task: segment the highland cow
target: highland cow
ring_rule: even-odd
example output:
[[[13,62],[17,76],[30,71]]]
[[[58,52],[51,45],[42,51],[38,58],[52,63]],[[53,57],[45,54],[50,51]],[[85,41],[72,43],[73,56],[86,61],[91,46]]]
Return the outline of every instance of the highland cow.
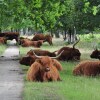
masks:
[[[74,68],[73,73],[74,75],[78,75],[91,76],[95,76],[100,74],[100,61],[84,61],[80,63]]]
[[[35,62],[36,58],[37,57],[33,56],[28,55],[23,57],[22,57],[19,62],[20,64],[28,66],[32,66],[30,65],[33,64]]]
[[[29,66],[30,65],[35,62],[36,58],[37,57],[35,57],[33,52],[35,52],[35,54],[37,54],[39,56],[44,56],[55,57],[57,55],[55,53],[44,50],[37,49],[35,50],[30,50],[29,53],[28,51],[26,56],[21,58],[20,60],[20,64]]]
[[[41,48],[39,47],[42,46],[43,40],[33,41],[26,39],[24,39],[21,43],[22,48],[23,47],[27,47],[32,46],[37,48]]]
[[[8,39],[6,40],[11,40],[15,39],[17,43],[19,40],[19,32],[3,32],[5,33],[0,33],[0,37],[6,37]]]
[[[37,57],[36,61],[32,64],[27,73],[27,80],[30,81],[38,81],[42,82],[47,81],[60,81],[61,80],[60,77],[58,70],[62,70],[62,66],[60,64],[59,65],[57,61],[56,61],[52,59],[57,58],[55,57],[53,57],[51,58],[47,56],[38,56],[35,54],[33,54]],[[58,57],[58,56],[62,55],[60,53],[57,57]]]
[[[94,50],[90,56],[91,58],[95,58],[100,60],[100,50],[96,49],[97,50]]]
[[[52,40],[52,36],[48,35],[40,34],[35,34],[35,35],[32,39],[32,41],[44,40],[44,42],[47,42],[51,45],[53,45]]]
[[[5,37],[0,37],[0,44],[6,44],[7,42],[7,38]]]
[[[59,60],[67,61],[72,60],[80,60],[80,58],[81,54],[79,50],[75,48],[75,45],[79,42],[80,38],[78,41],[77,40],[75,44],[74,42],[73,48],[69,47],[62,47],[60,50],[54,51],[57,52],[57,55],[63,51],[64,51],[58,59]]]
[[[40,56],[44,56],[55,57],[56,56],[55,52],[51,52],[46,50],[37,49],[35,50],[29,50],[31,51],[27,52],[27,55],[34,55],[33,51],[34,51],[36,55]]]

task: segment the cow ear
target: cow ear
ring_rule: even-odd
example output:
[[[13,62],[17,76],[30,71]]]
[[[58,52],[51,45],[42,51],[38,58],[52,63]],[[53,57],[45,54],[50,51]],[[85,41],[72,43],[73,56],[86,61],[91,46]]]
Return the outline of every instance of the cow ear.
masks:
[[[36,61],[41,64],[42,64],[41,59],[37,59]]]
[[[61,63],[56,60],[56,59],[52,59],[53,62],[52,62],[55,67],[60,71],[63,70],[62,65],[60,64]]]

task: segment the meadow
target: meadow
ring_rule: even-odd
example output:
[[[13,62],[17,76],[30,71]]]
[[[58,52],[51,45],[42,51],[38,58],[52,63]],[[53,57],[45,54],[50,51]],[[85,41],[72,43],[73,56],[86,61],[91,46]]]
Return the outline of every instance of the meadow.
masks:
[[[5,50],[7,47],[8,46],[4,45],[0,44],[0,55],[2,55]]]
[[[80,62],[72,61],[66,62],[68,61],[60,61],[61,65],[62,63],[63,71],[60,72],[60,76],[62,80],[63,81],[53,82],[28,82],[26,79],[26,73],[29,67],[29,66],[20,65],[25,75],[24,78],[24,85],[23,96],[23,100],[100,100],[100,76],[94,77],[77,76],[73,76],[72,71],[75,66]],[[95,34],[94,37],[90,37],[92,36],[88,34],[89,35],[80,35],[80,42],[75,46],[80,50],[81,54],[81,60],[79,61],[88,60],[97,60],[95,59],[91,59],[90,56],[91,52],[95,49],[96,46],[99,50],[100,48],[100,34]],[[41,49],[49,50],[50,51],[54,51],[59,49],[64,46],[67,46],[72,47],[72,43],[71,45],[64,45],[66,44],[63,40],[58,38],[59,39],[54,38],[53,41],[54,46],[50,46],[48,43],[44,43]],[[34,48],[31,47],[27,48],[20,47],[20,49],[21,57],[25,55],[26,55],[27,51]]]

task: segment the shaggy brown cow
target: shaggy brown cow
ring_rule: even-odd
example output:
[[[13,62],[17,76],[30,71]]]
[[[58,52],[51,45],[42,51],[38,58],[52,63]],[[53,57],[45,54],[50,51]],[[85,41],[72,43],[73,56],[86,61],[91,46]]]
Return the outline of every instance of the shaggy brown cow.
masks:
[[[7,40],[6,37],[0,37],[0,44],[6,44]]]
[[[19,40],[19,45],[23,44],[25,41],[30,40],[30,39],[22,37],[20,37]]]
[[[30,65],[33,64],[35,62],[36,58],[37,57],[33,56],[28,55],[26,56],[21,58],[19,62],[20,64],[28,66],[32,66]]]
[[[43,40],[33,41],[26,39],[28,40],[24,39],[21,43],[22,47],[26,47],[33,46],[39,48],[40,48],[41,45],[42,47]]]
[[[59,61],[56,61],[47,56],[42,56],[40,57],[35,55],[38,59],[32,64],[27,73],[27,80],[30,81],[42,81],[40,82],[47,81],[59,81],[60,80],[60,76],[58,70],[62,70],[62,67],[60,63],[57,62]]]
[[[100,60],[100,50],[96,49],[97,50],[94,50],[90,56],[91,58],[95,58]]]
[[[73,48],[69,47],[63,47],[59,50],[54,52],[57,52],[57,54],[61,53],[61,51],[63,51],[64,49],[64,51],[58,59],[59,60],[67,61],[70,60],[80,60],[80,58],[81,54],[79,50],[75,48],[75,46],[79,41],[80,39],[77,41],[76,42],[73,46]]]
[[[78,75],[91,76],[95,76],[100,74],[100,61],[84,61],[80,63],[74,68],[73,73],[74,75]]]
[[[17,43],[19,39],[19,32],[3,32],[5,33],[0,33],[0,37],[2,37],[2,36],[7,38],[7,40],[11,40],[15,39]]]
[[[56,56],[55,52],[51,52],[46,50],[37,49],[35,50],[29,50],[31,51],[27,52],[27,55],[34,55],[33,52],[34,51],[36,55],[40,56],[44,56],[55,57]]]
[[[37,49],[33,50],[29,50],[31,51],[27,52],[27,56],[21,58],[20,60],[20,64],[27,65],[28,66],[32,64],[32,62],[33,64],[36,59],[36,57],[35,57],[33,52],[35,52],[35,54],[37,54],[39,56],[44,56],[55,57],[57,55],[53,52],[51,52],[44,50]]]
[[[35,34],[35,35],[32,39],[32,41],[44,40],[44,42],[47,42],[51,45],[53,45],[52,40],[52,36],[48,35],[40,34]]]

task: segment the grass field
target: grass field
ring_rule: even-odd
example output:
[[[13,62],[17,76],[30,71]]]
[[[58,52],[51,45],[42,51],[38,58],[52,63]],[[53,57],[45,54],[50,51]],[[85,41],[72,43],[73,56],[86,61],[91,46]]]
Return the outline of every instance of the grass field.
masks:
[[[7,47],[6,45],[0,45],[0,55],[4,52]]]
[[[61,63],[63,67],[63,71],[60,72],[60,74],[62,81],[60,82],[43,82],[45,83],[37,82],[30,82],[26,81],[26,78],[24,81],[25,83],[23,93],[23,100],[100,100],[100,76],[94,77],[73,76],[72,72],[73,68],[80,62],[70,61],[68,62],[61,62]],[[100,34],[98,34],[93,37],[95,38],[91,38],[91,36],[89,35],[80,36],[81,40],[77,45],[76,48],[78,48],[80,51],[82,55],[81,56],[81,61],[86,60],[97,60],[95,59],[91,59],[89,56],[93,50],[94,46],[98,46],[99,50],[100,48]],[[53,39],[54,46],[50,46],[46,43],[40,48],[42,49],[48,50],[50,51],[54,51],[64,46],[65,43],[64,43],[63,39]],[[31,48],[24,48],[20,47],[21,56],[25,55],[27,51],[28,51],[33,48],[29,47]],[[26,73],[29,67],[30,66],[25,66],[21,65],[21,67],[23,70],[25,74],[25,75],[24,79],[26,77]],[[73,45],[67,45],[71,47]]]

